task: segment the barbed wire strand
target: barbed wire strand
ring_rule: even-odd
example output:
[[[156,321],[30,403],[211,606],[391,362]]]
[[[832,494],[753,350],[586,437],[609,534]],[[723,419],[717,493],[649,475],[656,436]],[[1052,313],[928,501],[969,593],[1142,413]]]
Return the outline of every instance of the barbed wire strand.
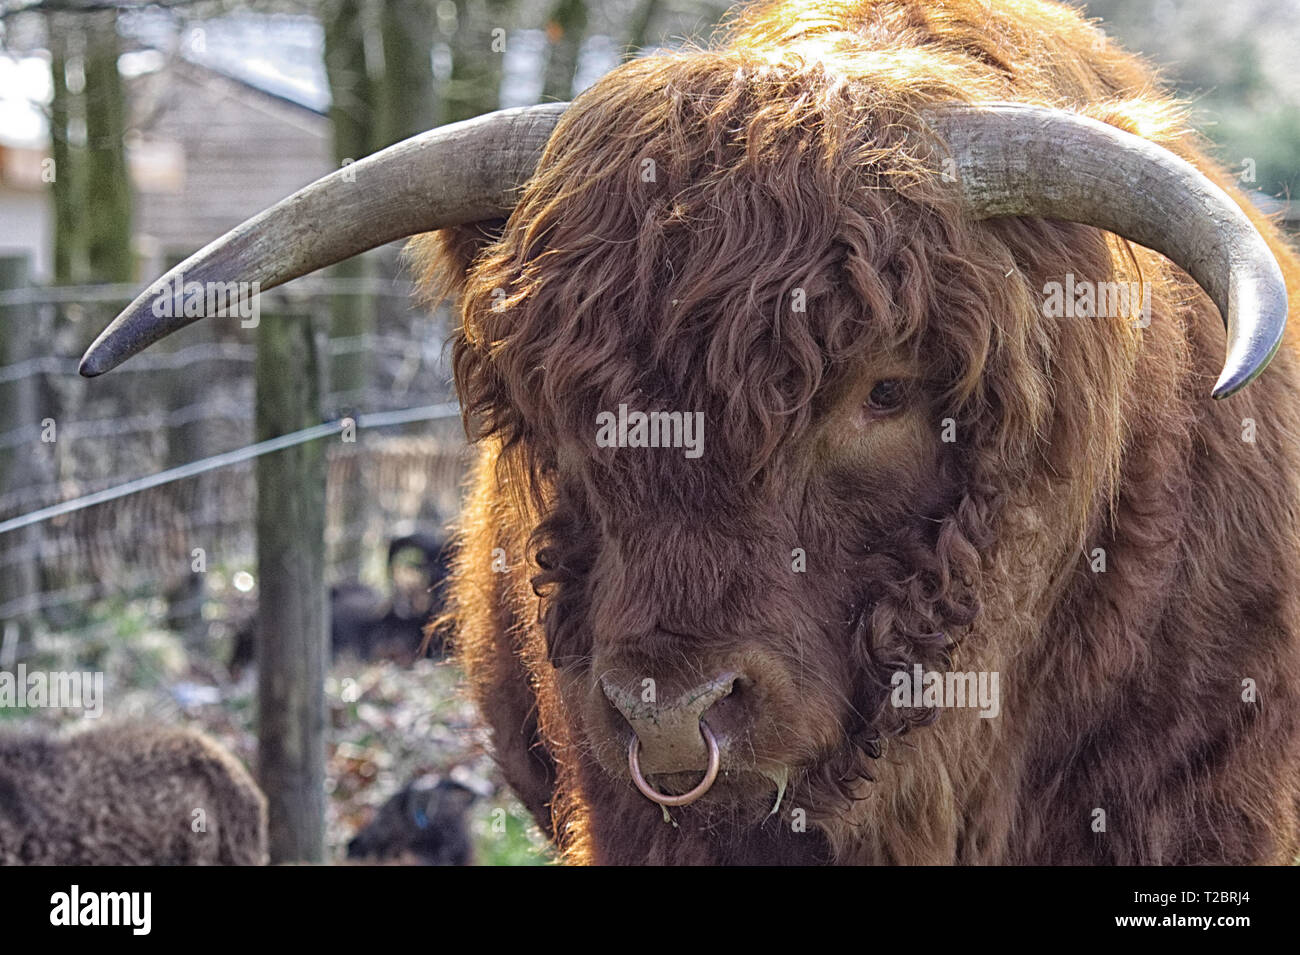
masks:
[[[193,364],[210,361],[227,361],[251,364],[256,357],[256,346],[250,343],[214,342],[187,346],[171,353],[165,352],[136,356],[117,371],[153,373],[180,370]],[[409,337],[388,333],[368,333],[356,336],[330,339],[326,349],[330,358],[358,353],[383,354],[394,356],[409,355],[414,345]],[[0,367],[0,383],[17,381],[38,375],[72,377],[78,374],[79,359],[55,356],[37,356]],[[435,347],[441,350],[441,338]]]
[[[0,522],[0,535],[126,496],[341,432],[349,418],[341,418],[209,457],[37,510]],[[460,415],[458,402],[444,403],[394,411],[359,415],[352,419],[358,431]]]

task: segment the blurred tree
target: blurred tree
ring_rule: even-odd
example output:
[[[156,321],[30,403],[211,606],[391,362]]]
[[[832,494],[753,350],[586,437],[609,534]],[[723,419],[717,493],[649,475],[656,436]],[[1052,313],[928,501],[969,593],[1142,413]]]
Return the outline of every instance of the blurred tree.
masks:
[[[107,282],[132,282],[136,277],[132,241],[132,202],[125,143],[127,116],[125,92],[117,61],[121,52],[115,9],[86,14],[82,21],[86,36],[84,101],[86,130],[85,189],[82,199],[82,222],[86,237],[89,280]]]
[[[120,49],[116,10],[103,9],[83,14],[51,12],[46,15],[51,67],[50,139],[54,170],[51,186],[54,215],[54,273],[58,283],[129,282],[136,278],[132,242],[132,201],[125,143],[127,115],[124,87],[118,68]]]
[[[371,153],[380,136],[375,127],[377,82],[367,58],[367,32],[370,26],[365,0],[329,0],[320,11],[324,22],[324,57],[331,98],[330,114],[335,161],[342,167]],[[357,339],[374,332],[376,317],[375,299],[361,289],[375,273],[372,256],[362,255],[344,261],[331,268],[329,275],[345,285],[330,298],[330,338],[334,340]],[[370,379],[370,349],[358,348],[343,351],[332,358],[328,369],[331,392],[360,396]],[[363,469],[358,469],[354,479],[340,489],[345,528],[363,525],[368,501]],[[362,560],[361,534],[345,532],[339,536],[332,556],[344,579],[359,577]],[[355,398],[325,411],[337,415],[356,411]]]
[[[628,29],[624,41],[623,53],[625,58],[630,58],[649,45],[650,29],[661,6],[660,0],[639,0],[630,20]]]
[[[434,15],[428,0],[328,0],[319,11],[324,23],[324,58],[330,91],[334,157],[340,167],[360,159],[374,151],[430,128],[437,123],[438,97],[432,66]],[[377,320],[376,300],[366,288],[368,281],[380,276],[392,278],[398,270],[396,256],[379,254],[354,257],[332,268],[331,276],[346,283],[331,299],[330,335],[333,340],[360,339],[375,332]],[[369,348],[354,348],[335,355],[330,364],[330,391],[344,396],[330,414],[354,413],[370,380],[371,360]],[[363,467],[341,491],[345,525],[353,529],[364,526],[369,500]],[[344,577],[360,576],[364,542],[360,533],[345,531],[336,543],[333,559]]]
[[[437,125],[438,104],[432,67],[435,19],[430,4],[423,0],[386,0],[382,6],[380,31],[383,55],[383,79],[377,94],[377,147],[387,146]]]
[[[50,184],[54,217],[53,249],[54,279],[57,284],[73,284],[85,271],[84,250],[78,239],[79,202],[76,169],[71,142],[72,123],[74,102],[67,83],[71,34],[68,24],[60,23],[60,14],[47,14],[46,19],[51,59],[52,96],[50,109],[49,126],[54,176]]]
[[[498,108],[508,27],[515,0],[440,0],[437,7],[439,31],[448,38],[452,49],[452,71],[443,98],[443,121],[449,123],[474,117]]]
[[[320,11],[324,28],[324,61],[331,98],[330,117],[336,161],[341,164],[361,158],[372,150],[376,137],[373,132],[375,88],[366,54],[366,0],[326,0]]]
[[[545,27],[549,49],[544,75],[542,95],[542,101],[566,101],[571,98],[581,45],[585,37],[588,23],[586,0],[556,0]]]

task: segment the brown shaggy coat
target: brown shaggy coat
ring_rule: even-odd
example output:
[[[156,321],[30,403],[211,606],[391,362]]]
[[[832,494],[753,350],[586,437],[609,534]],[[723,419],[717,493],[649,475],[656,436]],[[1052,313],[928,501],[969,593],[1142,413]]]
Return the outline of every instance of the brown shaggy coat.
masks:
[[[1163,258],[1084,225],[1032,219],[969,222],[916,133],[919,112],[935,104],[1007,100],[1075,110],[1159,142],[1234,191],[1147,66],[1106,39],[1072,8],[1039,0],[780,0],[744,10],[717,48],[651,56],[622,65],[581,95],[566,114],[508,223],[420,238],[414,247],[429,283],[461,292],[463,326],[454,343],[457,385],[482,453],[466,507],[450,599],[460,655],[509,782],[574,863],[1287,863],[1300,851],[1300,376],[1292,334],[1260,380],[1222,403],[1208,398],[1225,349],[1221,316],[1199,287]],[[768,818],[776,787],[757,776],[666,818],[620,774],[618,741],[599,724],[593,662],[615,656],[655,668],[698,666],[722,653],[745,658],[765,689],[753,750],[790,773],[780,812]],[[889,674],[913,665],[1001,674],[1000,717],[889,706]],[[705,412],[706,454],[596,448],[595,416],[620,405]],[[1067,278],[1152,283],[1150,327],[1122,319],[1042,317],[1043,288]],[[882,380],[907,382],[907,410],[882,422],[863,419],[867,393]],[[1300,265],[1271,226],[1239,199],[1276,251],[1294,302],[1300,302]],[[807,553],[807,573],[791,573],[792,549]]]
[[[267,861],[267,812],[265,798],[243,766],[215,742],[196,731],[114,726],[80,732],[65,739],[23,734],[0,735],[0,865],[264,865]],[[194,831],[201,818],[203,831]]]

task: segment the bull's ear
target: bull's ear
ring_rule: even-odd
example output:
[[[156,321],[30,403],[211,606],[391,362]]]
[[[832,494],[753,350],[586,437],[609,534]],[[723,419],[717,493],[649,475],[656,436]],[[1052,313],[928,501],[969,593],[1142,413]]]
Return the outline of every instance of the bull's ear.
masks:
[[[421,300],[434,306],[446,299],[459,297],[465,289],[469,271],[484,249],[498,240],[504,231],[505,219],[494,219],[449,228],[416,236],[408,242],[404,253],[410,263],[418,284]]]

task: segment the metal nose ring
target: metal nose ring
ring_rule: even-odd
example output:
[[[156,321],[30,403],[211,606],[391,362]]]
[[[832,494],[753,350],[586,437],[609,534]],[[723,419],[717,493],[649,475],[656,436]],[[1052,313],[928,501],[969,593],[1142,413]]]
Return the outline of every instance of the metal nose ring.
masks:
[[[699,799],[711,788],[717,777],[720,766],[720,751],[716,739],[706,723],[701,722],[700,727],[708,749],[708,765],[704,777],[698,785],[685,794],[673,796],[661,793],[652,788],[642,774],[639,763],[640,740],[634,734],[629,745],[628,756],[629,769],[634,783],[640,792],[652,801],[663,806],[674,807],[687,805]]]

